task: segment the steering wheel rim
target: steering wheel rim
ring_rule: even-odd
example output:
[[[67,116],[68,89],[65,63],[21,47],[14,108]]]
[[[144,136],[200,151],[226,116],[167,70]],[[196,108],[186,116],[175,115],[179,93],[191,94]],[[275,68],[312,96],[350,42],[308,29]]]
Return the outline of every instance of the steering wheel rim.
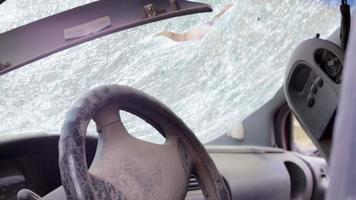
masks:
[[[196,175],[202,189],[205,199],[215,199],[220,200],[231,199],[222,176],[219,173],[215,165],[203,146],[199,141],[194,134],[184,123],[181,119],[177,116],[167,107],[154,98],[142,92],[129,87],[117,85],[109,85],[96,88],[92,90],[85,95],[67,112],[60,137],[59,146],[59,165],[62,183],[67,199],[101,199],[105,198],[116,199],[125,199],[126,196],[123,191],[128,191],[127,186],[120,185],[121,188],[111,182],[106,180],[113,176],[113,172],[109,173],[105,172],[101,173],[105,167],[95,167],[100,165],[100,153],[95,156],[94,160],[89,173],[85,154],[85,141],[86,131],[90,120],[92,119],[96,122],[99,135],[109,135],[110,129],[120,130],[125,135],[126,130],[122,125],[118,110],[124,110],[133,114],[141,118],[151,125],[167,139],[167,144],[171,143],[177,146],[177,149],[184,173],[181,173],[186,181],[185,185],[176,187],[178,189],[183,191],[186,195],[190,172]],[[177,171],[182,171],[178,165]],[[101,145],[104,147],[97,147],[105,149],[105,145]],[[181,200],[183,195],[178,195]],[[109,139],[106,143],[110,143],[111,139]],[[112,158],[118,155],[112,155]],[[109,174],[112,176],[105,176]]]

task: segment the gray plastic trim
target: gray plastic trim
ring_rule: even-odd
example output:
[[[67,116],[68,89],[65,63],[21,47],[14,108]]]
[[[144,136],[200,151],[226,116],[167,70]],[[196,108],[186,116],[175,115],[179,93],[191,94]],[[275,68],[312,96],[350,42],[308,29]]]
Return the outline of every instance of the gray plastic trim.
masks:
[[[356,122],[356,61],[356,15],[353,15],[352,25],[346,57],[346,62],[343,79],[339,109],[335,124],[332,154],[331,157],[330,186],[327,192],[327,200],[356,200],[356,192],[355,188],[356,182],[356,175],[355,171],[356,167]]]
[[[305,41],[298,46],[294,52],[287,67],[284,89],[287,102],[293,112],[303,128],[318,147],[321,152],[325,157],[329,157],[330,145],[330,138],[323,139],[326,131],[336,111],[340,90],[340,85],[334,82],[321,68],[315,60],[315,52],[320,49],[325,49],[331,52],[343,63],[344,59],[344,51],[338,46],[330,41],[314,38]],[[308,106],[308,101],[311,85],[315,84],[316,77],[320,78],[323,82],[323,86],[316,88],[319,90],[315,94],[315,100],[312,106]],[[305,78],[305,80],[301,80],[301,78]]]

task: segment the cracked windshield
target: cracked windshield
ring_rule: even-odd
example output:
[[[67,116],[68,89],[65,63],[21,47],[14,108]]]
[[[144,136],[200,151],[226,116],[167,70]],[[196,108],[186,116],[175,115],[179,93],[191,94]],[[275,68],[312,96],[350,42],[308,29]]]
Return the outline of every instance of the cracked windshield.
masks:
[[[142,90],[160,100],[175,112],[194,132],[202,142],[208,142],[230,131],[249,115],[273,97],[282,86],[285,69],[292,51],[299,43],[320,33],[322,38],[327,38],[340,24],[338,1],[306,0],[241,0],[237,1],[217,0],[201,0],[213,6],[213,12],[185,16],[152,23],[109,35],[57,53],[6,74],[0,77],[0,134],[25,134],[38,133],[59,134],[65,113],[78,98],[90,89],[103,84],[117,84],[126,85]],[[8,0],[0,5],[0,32],[4,32],[42,18],[90,2],[82,1]],[[130,132],[139,138],[152,141],[161,141],[161,136],[153,132],[151,127],[142,121],[128,114],[124,114],[124,123]],[[95,126],[90,124],[89,133],[96,134]]]

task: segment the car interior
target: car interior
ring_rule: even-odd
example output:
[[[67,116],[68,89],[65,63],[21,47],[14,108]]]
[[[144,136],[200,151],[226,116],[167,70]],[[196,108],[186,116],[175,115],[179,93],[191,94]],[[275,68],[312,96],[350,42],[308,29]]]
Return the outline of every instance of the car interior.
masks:
[[[61,133],[53,134],[44,133],[24,134],[20,137],[16,135],[0,135],[0,200],[75,199],[176,199],[199,200],[203,199],[272,200],[324,200],[329,187],[329,164],[332,147],[334,127],[340,96],[347,40],[351,25],[350,7],[345,0],[340,9],[349,11],[341,11],[342,25],[331,35],[323,40],[318,33],[313,37],[307,38],[294,49],[286,69],[284,83],[273,98],[243,120],[238,128],[209,142],[202,144],[181,118],[157,98],[132,87],[114,84],[102,85],[82,92],[81,98],[72,103],[64,118]],[[178,16],[211,11],[210,5],[182,0],[156,0],[148,1],[129,1],[125,2],[116,0],[102,0],[66,11],[0,34],[0,60],[10,64],[0,65],[0,75],[7,73],[54,53],[108,34],[152,22]],[[155,144],[138,139],[129,134],[120,118],[119,111],[125,111],[142,119],[165,138],[164,144]],[[298,148],[295,139],[297,122],[315,146],[312,153],[307,153]],[[95,120],[97,135],[86,134],[90,120]],[[32,38],[25,43],[18,38]],[[110,18],[98,18],[98,16],[110,16]],[[64,35],[58,35],[64,31],[65,39],[60,39]],[[42,30],[39,38],[37,30]],[[87,21],[94,18],[100,21]],[[145,18],[141,17],[144,10]],[[114,7],[122,9],[117,11]]]

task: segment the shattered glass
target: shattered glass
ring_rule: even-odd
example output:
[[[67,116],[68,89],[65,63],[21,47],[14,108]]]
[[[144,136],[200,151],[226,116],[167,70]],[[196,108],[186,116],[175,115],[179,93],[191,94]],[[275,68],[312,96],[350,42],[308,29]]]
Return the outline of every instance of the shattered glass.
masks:
[[[116,84],[127,85],[141,90],[159,99],[176,113],[195,133],[202,142],[207,142],[231,130],[235,125],[272,98],[277,91],[282,86],[285,69],[292,51],[299,43],[320,33],[322,38],[328,37],[338,26],[340,21],[338,8],[336,4],[318,0],[240,0],[218,20],[204,38],[198,41],[176,42],[156,34],[162,31],[169,31],[183,33],[212,19],[229,1],[225,0],[202,0],[212,5],[214,12],[186,16],[153,23],[103,37],[60,52],[30,64],[0,77],[0,134],[26,134],[36,132],[59,134],[66,110],[84,93],[90,89],[103,84]],[[90,1],[71,1],[25,0],[8,0],[0,6],[0,33],[38,19],[81,5]],[[126,125],[131,133],[140,138],[152,141],[162,140],[157,134],[153,134],[147,125],[131,116],[127,116]],[[93,124],[89,128],[89,132],[96,133]]]

